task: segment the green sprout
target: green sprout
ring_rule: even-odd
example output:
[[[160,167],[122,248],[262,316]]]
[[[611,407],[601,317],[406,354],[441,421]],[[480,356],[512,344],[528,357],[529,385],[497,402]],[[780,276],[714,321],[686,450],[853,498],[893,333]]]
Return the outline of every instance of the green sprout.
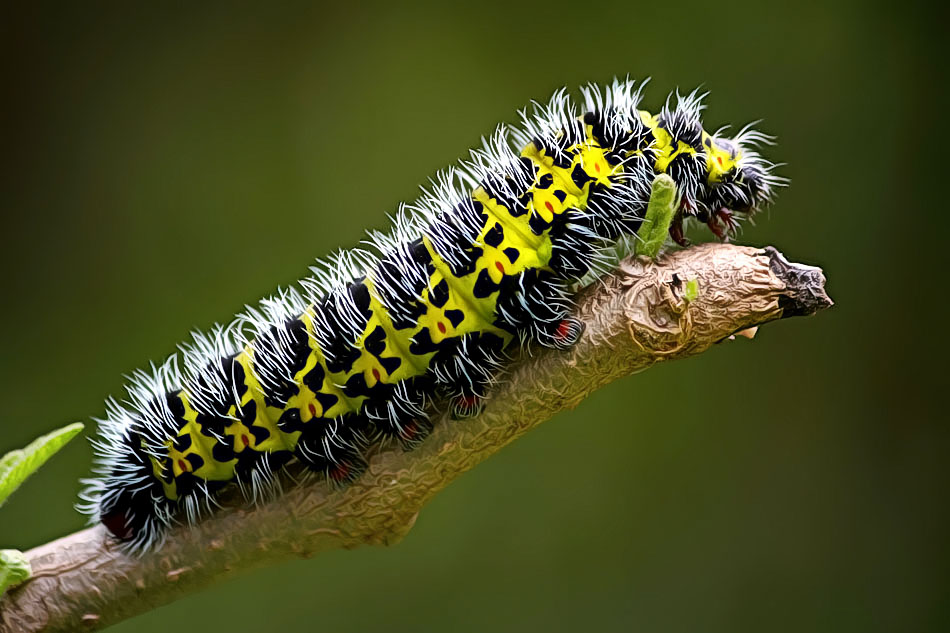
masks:
[[[75,436],[84,429],[83,423],[74,423],[38,438],[22,449],[12,450],[0,459],[0,505],[33,473]],[[30,578],[32,571],[30,565],[24,554],[18,550],[6,549],[0,551],[0,596],[10,587]]]

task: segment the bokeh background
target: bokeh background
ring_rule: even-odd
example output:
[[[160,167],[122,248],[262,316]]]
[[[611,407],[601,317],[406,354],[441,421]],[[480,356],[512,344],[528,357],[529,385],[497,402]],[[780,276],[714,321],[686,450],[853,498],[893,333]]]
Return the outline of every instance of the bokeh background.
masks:
[[[556,88],[620,76],[653,77],[645,102],[655,109],[674,88],[708,88],[707,128],[764,118],[763,129],[780,137],[771,155],[793,181],[766,219],[743,232],[741,243],[776,245],[792,259],[824,266],[836,307],[816,317],[771,324],[754,340],[724,344],[702,356],[619,381],[515,443],[437,496],[399,546],[337,552],[250,573],[115,627],[116,631],[220,630],[449,631],[937,631],[950,623],[947,535],[945,368],[946,275],[943,271],[945,129],[944,16],[916,3],[803,2],[770,7],[744,0],[726,3],[449,3],[432,7],[348,3],[249,7],[210,3],[146,8],[142,3],[6,6],[0,10],[1,303],[0,452],[22,446],[44,431],[101,413],[104,396],[121,393],[123,374],[174,351],[174,344],[304,273],[311,258],[357,243],[366,228],[385,226],[385,213],[531,99],[545,99]],[[76,441],[28,482],[0,512],[0,546],[26,549],[83,526],[71,505],[92,457],[87,442]]]

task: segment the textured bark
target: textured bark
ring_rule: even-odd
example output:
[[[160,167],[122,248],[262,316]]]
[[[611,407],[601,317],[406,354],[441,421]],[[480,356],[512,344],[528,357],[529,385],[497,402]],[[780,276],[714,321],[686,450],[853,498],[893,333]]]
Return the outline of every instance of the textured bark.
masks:
[[[424,504],[451,481],[533,427],[562,410],[575,407],[590,393],[617,378],[646,369],[657,362],[694,356],[731,335],[778,318],[811,314],[832,304],[824,291],[824,275],[816,268],[788,263],[776,250],[727,245],[703,245],[662,256],[659,260],[631,259],[622,262],[617,272],[579,294],[577,314],[587,325],[581,341],[570,352],[537,351],[514,362],[493,391],[481,416],[463,421],[438,420],[433,434],[414,452],[392,448],[379,450],[371,456],[368,472],[351,487],[334,491],[321,479],[288,487],[280,498],[252,509],[233,504],[194,527],[176,529],[162,548],[139,559],[121,553],[98,525],[28,551],[35,576],[0,600],[0,632],[96,630],[177,599],[232,574],[292,557],[307,557],[327,549],[396,543],[408,532]],[[691,302],[686,297],[689,280],[697,280],[699,293]]]

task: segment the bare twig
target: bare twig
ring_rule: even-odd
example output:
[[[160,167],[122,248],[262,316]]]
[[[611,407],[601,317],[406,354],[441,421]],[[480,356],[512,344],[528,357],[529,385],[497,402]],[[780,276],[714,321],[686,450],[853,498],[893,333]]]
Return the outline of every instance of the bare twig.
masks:
[[[434,434],[412,453],[392,447],[375,452],[365,475],[350,487],[334,491],[321,480],[290,487],[280,498],[255,508],[227,507],[195,527],[176,529],[162,548],[139,559],[119,552],[102,527],[89,528],[27,552],[35,576],[0,600],[0,632],[96,630],[182,597],[231,574],[292,557],[307,557],[327,549],[396,543],[408,532],[425,503],[452,480],[560,410],[576,407],[589,393],[618,378],[663,361],[693,356],[735,333],[778,318],[811,314],[832,304],[824,291],[824,277],[820,269],[788,263],[777,251],[729,245],[702,245],[663,256],[657,262],[634,258],[623,262],[618,272],[580,294],[577,313],[587,326],[581,342],[569,352],[538,351],[513,363],[494,390],[482,415],[465,421],[438,420]],[[698,283],[698,294],[691,302],[688,298],[693,279]]]

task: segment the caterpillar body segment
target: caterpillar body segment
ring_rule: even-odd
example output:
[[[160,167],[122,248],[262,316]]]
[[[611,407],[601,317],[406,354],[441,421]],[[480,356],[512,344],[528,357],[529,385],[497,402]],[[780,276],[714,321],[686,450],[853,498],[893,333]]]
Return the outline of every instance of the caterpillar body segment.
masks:
[[[215,492],[235,482],[251,501],[271,495],[279,488],[278,471],[293,459],[341,484],[356,478],[364,466],[363,451],[372,443],[389,438],[411,449],[433,429],[428,413],[435,398],[448,398],[453,418],[475,416],[511,345],[528,339],[553,348],[568,348],[582,335],[582,324],[568,316],[572,304],[569,286],[602,265],[608,246],[638,234],[656,175],[665,173],[675,182],[678,204],[669,235],[681,243],[683,220],[699,219],[723,238],[736,220],[758,211],[782,181],[752,147],[769,139],[746,127],[732,140],[706,133],[700,124],[701,100],[694,92],[653,115],[639,108],[640,92],[630,80],[585,88],[582,113],[563,90],[523,119],[519,129],[501,128],[457,168],[442,172],[419,200],[400,207],[390,234],[372,233],[365,247],[343,252],[313,268],[298,288],[284,290],[207,335],[199,333],[165,364],[134,375],[126,402],[109,401],[95,444],[98,462],[79,507],[103,524],[133,552],[158,546],[168,526],[182,516],[191,523],[214,508]]]

